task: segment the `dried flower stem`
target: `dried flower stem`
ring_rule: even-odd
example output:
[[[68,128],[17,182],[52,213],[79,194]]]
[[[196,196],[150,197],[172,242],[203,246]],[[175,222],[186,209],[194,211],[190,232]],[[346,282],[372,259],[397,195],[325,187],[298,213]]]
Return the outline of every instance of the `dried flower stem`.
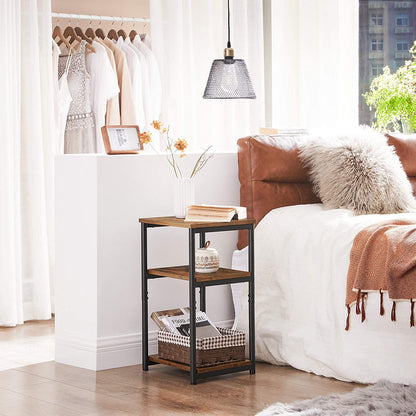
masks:
[[[168,153],[167,158],[167,159],[169,163],[172,167],[174,171],[176,178],[182,178],[182,173],[179,166],[176,162],[175,155],[174,156],[175,151],[173,150],[172,141],[169,136],[169,127],[166,132],[167,136],[167,146],[170,154],[170,158]]]
[[[192,172],[190,176],[190,178],[193,178],[196,174],[198,172],[203,168],[208,161],[209,159],[213,157],[213,155],[207,155],[207,152],[211,149],[212,145],[211,145],[202,153],[195,164]]]

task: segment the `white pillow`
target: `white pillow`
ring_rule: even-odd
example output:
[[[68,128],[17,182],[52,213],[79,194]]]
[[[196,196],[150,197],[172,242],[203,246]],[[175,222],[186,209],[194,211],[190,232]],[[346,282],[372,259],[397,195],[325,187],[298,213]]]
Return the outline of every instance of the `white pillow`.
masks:
[[[393,147],[387,145],[387,140],[384,135],[375,131],[368,127],[361,127],[352,133],[329,137],[315,137],[300,146],[300,155],[301,159],[308,169],[316,193],[326,208],[345,208],[350,209],[360,214],[385,214],[414,211],[416,207],[411,185]]]

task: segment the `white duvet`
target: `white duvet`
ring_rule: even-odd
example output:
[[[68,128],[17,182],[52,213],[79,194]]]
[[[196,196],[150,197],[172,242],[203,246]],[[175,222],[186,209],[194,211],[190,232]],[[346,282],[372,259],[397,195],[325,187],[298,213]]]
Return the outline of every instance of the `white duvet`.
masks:
[[[256,336],[256,358],[274,364],[287,364],[302,370],[343,380],[371,383],[383,378],[395,382],[416,383],[416,328],[409,328],[410,307],[408,302],[400,302],[397,306],[397,322],[390,322],[391,302],[385,297],[385,316],[379,316],[379,297],[377,293],[369,295],[366,311],[367,319],[364,323],[351,310],[350,331],[345,331],[346,310],[345,305],[346,282],[350,252],[355,235],[366,226],[389,219],[398,218],[416,221],[416,213],[388,215],[355,215],[349,210],[324,210],[321,204],[291,206],[272,210],[258,225],[255,232]],[[236,328],[247,332],[247,284],[242,284],[242,292],[234,297],[236,304]],[[234,266],[241,258],[241,252],[234,256]],[[239,301],[244,299],[239,312]]]

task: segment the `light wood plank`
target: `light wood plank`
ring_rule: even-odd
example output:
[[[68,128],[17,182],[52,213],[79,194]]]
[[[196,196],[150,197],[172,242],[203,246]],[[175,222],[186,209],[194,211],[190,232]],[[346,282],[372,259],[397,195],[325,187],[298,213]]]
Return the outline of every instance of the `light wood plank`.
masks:
[[[195,273],[196,282],[206,282],[217,281],[227,279],[233,279],[245,277],[249,277],[251,273],[244,271],[236,270],[225,268],[220,268],[217,272],[213,273]],[[148,272],[151,275],[163,277],[167,277],[184,280],[189,280],[189,266],[173,266],[169,267],[149,269]]]
[[[233,220],[226,222],[200,222],[184,221],[184,219],[173,217],[153,217],[149,218],[140,218],[138,222],[153,225],[168,226],[192,229],[221,226],[227,226],[242,225],[255,224],[256,220],[255,219]]]
[[[32,416],[36,415],[65,416],[81,416],[81,413],[69,408],[55,404],[48,403],[47,401],[35,399],[27,395],[16,393],[10,390],[0,389],[0,414],[10,416]]]
[[[264,408],[278,401],[288,403],[317,396],[351,391],[357,384],[343,382],[299,371],[289,367],[275,366],[263,363],[256,363],[256,374],[251,375],[246,371],[199,380],[197,385],[191,386],[189,382],[189,374],[174,367],[159,365],[150,366],[149,371],[143,372],[139,365],[96,372],[52,362],[48,362],[23,367],[10,371],[0,372],[0,416],[31,416],[36,415],[49,416],[114,416],[137,415],[155,416],[176,415],[209,415],[228,416],[233,415],[252,416]],[[23,376],[14,374],[19,371]],[[7,379],[11,382],[7,388]]]

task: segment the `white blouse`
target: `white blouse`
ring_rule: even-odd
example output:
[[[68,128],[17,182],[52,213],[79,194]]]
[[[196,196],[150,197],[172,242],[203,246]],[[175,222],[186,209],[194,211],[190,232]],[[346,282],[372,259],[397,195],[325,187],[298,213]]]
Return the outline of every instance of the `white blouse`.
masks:
[[[159,119],[161,111],[162,101],[162,87],[160,73],[158,64],[156,58],[154,54],[148,46],[141,40],[140,35],[136,35],[133,41],[133,45],[134,45],[145,55],[148,71],[149,71],[150,87],[152,102],[151,119],[155,120]]]

